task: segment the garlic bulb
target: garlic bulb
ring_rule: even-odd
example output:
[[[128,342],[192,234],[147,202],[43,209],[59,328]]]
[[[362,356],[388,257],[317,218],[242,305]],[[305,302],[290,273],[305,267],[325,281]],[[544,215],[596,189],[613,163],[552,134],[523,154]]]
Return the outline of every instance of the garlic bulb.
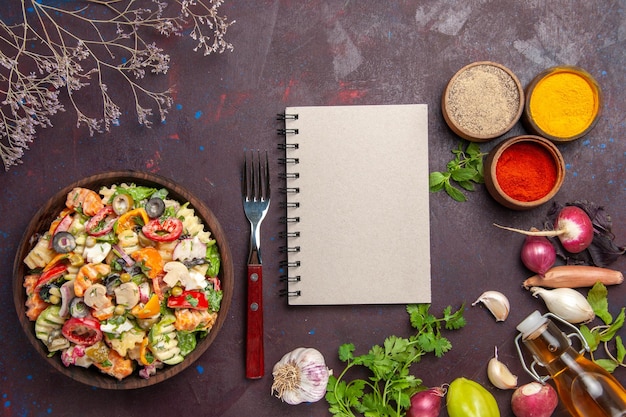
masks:
[[[505,295],[500,292],[491,290],[492,291],[486,291],[471,305],[473,306],[481,302],[486,306],[496,319],[496,321],[504,321],[508,316],[510,309],[510,304],[508,299]]]
[[[325,396],[327,383],[332,371],[327,368],[323,355],[314,348],[308,348],[300,347],[284,355],[280,361],[276,363],[273,369],[273,375],[274,381],[272,385],[272,394],[289,404],[294,405],[304,402],[317,402]]]
[[[595,318],[595,314],[591,306],[585,297],[579,292],[571,288],[558,288],[551,290],[538,287],[531,287],[530,290],[534,297],[541,297],[544,301],[549,311],[566,321],[573,324],[589,322]]]
[[[494,356],[489,362],[487,371],[490,382],[495,386],[500,389],[513,389],[517,387],[517,376],[511,373],[507,366],[498,359],[497,348],[496,346]]]

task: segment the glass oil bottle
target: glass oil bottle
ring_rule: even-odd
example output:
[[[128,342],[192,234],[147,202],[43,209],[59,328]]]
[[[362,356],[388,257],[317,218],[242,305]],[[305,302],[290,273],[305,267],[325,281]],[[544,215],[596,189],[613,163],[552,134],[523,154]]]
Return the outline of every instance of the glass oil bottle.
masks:
[[[626,391],[613,375],[583,355],[589,348],[585,340],[576,327],[549,312],[543,316],[536,310],[516,327],[520,333],[515,340],[523,367],[533,378],[542,383],[552,377],[556,386],[557,392],[562,403],[573,417],[626,417]],[[532,355],[534,359],[529,368],[526,364],[524,356],[520,347],[520,340]],[[558,321],[572,328],[576,333],[566,335],[554,322]],[[570,337],[579,337],[583,347],[580,351],[575,350],[572,345]],[[550,375],[541,377],[535,369],[535,365],[541,365]]]

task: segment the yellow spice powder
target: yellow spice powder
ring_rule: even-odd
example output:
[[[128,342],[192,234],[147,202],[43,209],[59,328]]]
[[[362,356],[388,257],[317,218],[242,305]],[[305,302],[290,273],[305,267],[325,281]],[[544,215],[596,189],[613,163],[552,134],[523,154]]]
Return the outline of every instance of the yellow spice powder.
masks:
[[[598,112],[599,107],[598,92],[594,86],[584,77],[574,72],[554,72],[538,82],[531,95],[529,104],[530,114],[537,126],[549,135],[562,138],[573,137],[581,133],[592,124]]]

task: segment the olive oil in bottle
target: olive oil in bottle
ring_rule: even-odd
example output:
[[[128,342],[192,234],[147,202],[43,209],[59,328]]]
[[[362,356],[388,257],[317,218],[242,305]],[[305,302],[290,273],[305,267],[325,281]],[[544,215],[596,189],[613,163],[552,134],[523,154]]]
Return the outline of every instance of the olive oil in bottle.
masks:
[[[626,417],[626,391],[614,376],[573,348],[570,340],[550,318],[551,314],[543,316],[536,310],[517,326],[523,344],[533,356],[536,363],[546,369],[550,376],[554,380],[559,398],[573,417]],[[531,365],[531,369],[525,368],[531,375],[542,382],[548,378],[540,378]],[[523,362],[523,356],[518,346],[518,350]],[[584,340],[578,333],[580,340]]]

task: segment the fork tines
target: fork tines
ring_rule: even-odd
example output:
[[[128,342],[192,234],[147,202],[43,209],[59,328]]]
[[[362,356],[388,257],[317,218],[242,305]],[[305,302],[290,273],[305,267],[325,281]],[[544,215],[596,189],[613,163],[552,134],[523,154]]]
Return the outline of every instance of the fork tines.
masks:
[[[255,151],[251,150],[249,157],[247,152],[245,155],[243,178],[243,197],[250,201],[264,201],[270,198],[270,182],[269,167],[268,150],[265,151],[265,161],[262,161],[260,149],[256,151],[256,159],[255,156]]]

